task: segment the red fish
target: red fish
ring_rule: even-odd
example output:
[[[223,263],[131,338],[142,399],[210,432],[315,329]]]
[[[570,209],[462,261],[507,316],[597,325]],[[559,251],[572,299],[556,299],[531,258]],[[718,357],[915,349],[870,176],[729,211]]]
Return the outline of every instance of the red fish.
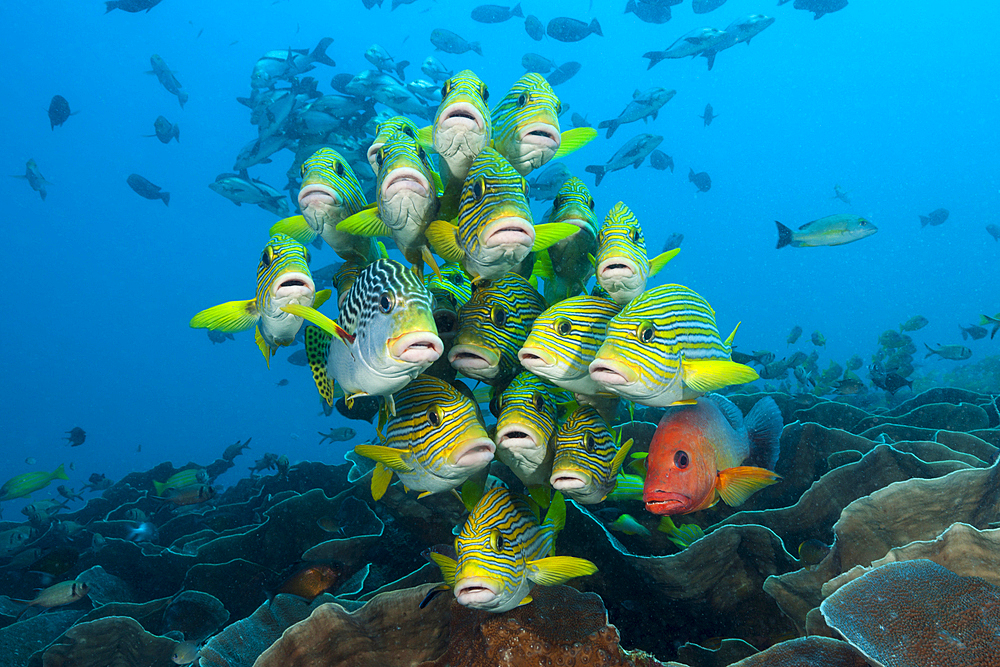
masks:
[[[745,462],[773,468],[778,457],[782,418],[776,403],[769,397],[759,401],[745,418],[734,404],[720,395],[712,394],[698,399],[695,405],[674,407],[666,412],[655,431],[646,460],[646,474],[643,492],[643,500],[648,511],[659,516],[690,513],[710,507],[721,499],[731,506],[738,506],[755,492],[777,481],[781,477],[763,467],[740,465]]]

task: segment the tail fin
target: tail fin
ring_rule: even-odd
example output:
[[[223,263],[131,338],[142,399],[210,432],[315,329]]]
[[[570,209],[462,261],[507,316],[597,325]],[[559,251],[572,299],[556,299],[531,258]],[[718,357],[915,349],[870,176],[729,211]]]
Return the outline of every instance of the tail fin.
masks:
[[[481,47],[480,42],[473,42],[469,44],[471,49],[476,53],[481,56],[483,55]]]
[[[175,140],[179,143],[179,127],[176,123],[173,127],[174,129],[173,136]]]
[[[647,67],[647,71],[655,65],[666,58],[663,51],[651,51],[643,54],[642,58],[648,58],[650,61]]]
[[[326,53],[326,50],[334,40],[330,37],[326,37],[321,39],[313,51],[310,56],[313,61],[322,63],[332,67],[337,65]]]
[[[524,17],[520,4],[518,3],[512,8],[510,12],[511,16],[514,16],[522,18]]]
[[[160,197],[163,201],[166,206],[169,206],[170,194],[169,192],[161,191],[160,193]]]
[[[585,168],[586,172],[595,174],[595,187],[599,186],[606,172],[605,166],[601,165],[590,165]]]
[[[159,482],[154,480],[153,483],[154,487],[155,495],[159,497],[162,497],[164,491],[166,486],[166,482]]]
[[[773,470],[777,462],[780,449],[780,439],[783,427],[783,420],[780,410],[772,397],[766,397],[756,403],[747,415],[744,422],[748,431],[750,443],[750,456],[748,460],[749,464]]]
[[[962,327],[960,324],[959,326],[962,336],[963,341],[968,339],[969,335],[969,334],[965,327]]]
[[[926,226],[930,223],[930,221],[929,217],[920,215],[922,216],[918,216],[920,220],[921,224],[921,228],[925,227]]]
[[[778,249],[790,245],[792,241],[792,230],[778,221],[775,221],[777,226],[778,234],[778,239],[776,247]]]
[[[601,27],[596,18],[591,21],[589,28],[590,28],[590,32],[598,35],[603,36],[602,32]]]
[[[925,356],[925,359],[930,357],[937,352],[934,349],[930,348],[928,344],[925,343],[925,347],[927,348],[928,352]]]
[[[119,4],[119,0],[108,0],[105,2],[106,6],[106,14],[114,9],[118,8]]]
[[[610,139],[614,133],[620,125],[620,123],[617,118],[611,120],[603,121],[598,124],[598,129],[603,129],[607,128],[606,138]]]
[[[64,464],[60,464],[57,468],[52,475],[53,479],[58,479],[67,480],[69,479],[65,471]]]
[[[404,70],[411,62],[404,60],[396,64],[396,71],[398,76],[401,80],[405,79]]]

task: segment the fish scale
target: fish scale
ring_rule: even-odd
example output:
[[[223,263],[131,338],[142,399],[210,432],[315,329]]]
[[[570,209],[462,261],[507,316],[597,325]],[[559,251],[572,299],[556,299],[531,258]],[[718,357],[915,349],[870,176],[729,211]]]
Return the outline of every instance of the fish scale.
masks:
[[[341,154],[331,148],[320,148],[302,163],[301,172],[303,178],[302,187],[312,184],[319,183],[331,186],[345,201],[345,208],[352,213],[358,211],[366,205],[365,197],[361,186],[353,172],[347,166],[346,161]]]

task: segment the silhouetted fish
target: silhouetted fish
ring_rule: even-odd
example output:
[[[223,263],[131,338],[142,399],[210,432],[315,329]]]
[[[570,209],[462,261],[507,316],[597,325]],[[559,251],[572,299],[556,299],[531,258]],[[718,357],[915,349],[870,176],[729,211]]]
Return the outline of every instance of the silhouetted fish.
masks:
[[[65,98],[60,95],[55,95],[51,100],[48,110],[48,116],[50,120],[51,130],[56,126],[61,126],[72,114],[68,102]]]
[[[689,181],[695,184],[695,185],[700,192],[706,192],[710,190],[712,185],[710,176],[705,172],[694,172],[693,169],[689,169]]]

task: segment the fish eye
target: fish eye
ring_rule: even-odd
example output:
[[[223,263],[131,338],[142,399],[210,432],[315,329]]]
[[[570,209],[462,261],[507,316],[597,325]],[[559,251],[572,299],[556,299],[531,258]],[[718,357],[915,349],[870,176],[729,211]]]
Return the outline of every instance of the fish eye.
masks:
[[[384,161],[385,154],[385,150],[384,146],[379,148],[376,154],[376,163],[378,168],[381,169]]]
[[[502,306],[496,305],[491,308],[490,317],[493,324],[497,327],[504,327],[507,321],[507,316],[506,312]]]
[[[452,88],[452,83],[450,79],[445,81],[442,87],[442,97],[447,97],[450,92]]]
[[[641,238],[641,234],[639,228],[633,228],[630,234],[630,238],[634,243],[638,243]]]
[[[543,410],[545,406],[545,402],[544,397],[540,392],[535,392],[532,397],[532,403],[534,408],[539,411]]]
[[[561,196],[557,195],[553,201],[553,210],[558,210],[562,205],[562,201]]]
[[[473,182],[473,195],[476,202],[482,201],[485,195],[486,187],[485,178],[481,177]]]
[[[307,264],[311,262],[311,254],[307,249],[305,255],[305,260]]]
[[[465,281],[465,277],[463,273],[457,272],[448,275],[448,280],[453,284],[457,286],[463,285]]]
[[[596,441],[592,433],[587,432],[584,439],[585,448],[589,451],[593,452],[596,448]]]
[[[589,198],[588,204],[591,211],[595,211],[595,202],[593,198]]]
[[[519,107],[524,107],[527,101],[527,96],[523,93],[518,96],[517,101],[517,106]]]
[[[303,163],[300,166],[300,176],[304,177],[306,173],[307,169],[306,165],[307,164]]]
[[[675,451],[674,459],[674,463],[677,468],[682,470],[687,468],[690,464],[690,460],[689,456],[687,452],[682,450]]]
[[[264,269],[269,267],[273,259],[273,250],[269,245],[263,252],[261,258],[260,263]]]
[[[499,552],[506,546],[506,542],[498,529],[493,529],[490,534],[490,546],[493,551]]]
[[[522,186],[525,197],[529,197],[530,186],[526,179],[522,179]]]
[[[403,133],[410,137],[415,139],[416,137],[414,133],[413,129],[408,126],[404,126],[402,129]]]
[[[385,292],[380,295],[378,303],[379,309],[384,313],[390,313],[395,304],[395,300],[392,294],[388,292]]]
[[[863,227],[863,226],[867,225],[868,220],[861,219],[859,223],[859,225]]]
[[[335,164],[335,171],[338,176],[343,177],[345,173],[345,169],[343,164],[338,161]]]
[[[432,427],[437,428],[442,422],[442,418],[441,407],[435,405],[428,408],[426,414],[428,421]]]
[[[562,106],[561,102],[557,102],[556,105],[556,114],[557,116],[562,113]]]
[[[481,87],[481,96],[484,103],[488,101],[489,97],[489,93],[487,88],[485,84],[484,83]]]
[[[638,338],[643,342],[648,343],[653,340],[655,332],[652,324],[648,321],[643,321],[639,326],[637,332]]]
[[[489,405],[491,414],[498,419],[502,411],[502,394],[498,394],[492,398]]]
[[[418,158],[422,162],[426,164],[428,160],[428,156],[423,148],[418,146]]]
[[[572,330],[572,325],[570,321],[566,318],[559,318],[556,322],[556,329],[559,334],[563,336],[568,335]]]

